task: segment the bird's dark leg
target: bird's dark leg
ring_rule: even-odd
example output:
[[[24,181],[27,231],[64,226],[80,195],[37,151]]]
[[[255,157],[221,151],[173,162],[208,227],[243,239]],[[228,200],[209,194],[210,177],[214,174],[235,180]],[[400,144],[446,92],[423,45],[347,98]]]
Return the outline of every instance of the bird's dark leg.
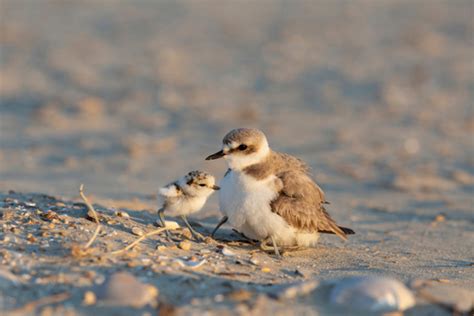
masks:
[[[163,228],[166,227],[166,223],[164,217],[164,213],[163,215],[165,208],[163,207],[158,210],[158,214],[161,225]],[[167,237],[168,240],[171,241],[171,234],[169,230],[166,230],[165,233]]]
[[[243,240],[244,241],[245,241],[251,244],[256,244],[257,241],[252,239],[248,237],[244,234],[240,232],[235,229],[232,229],[234,233],[238,234]]]
[[[226,216],[224,216],[217,225],[214,229],[211,234],[211,237],[214,238],[214,236],[217,231],[220,227],[221,226],[228,221],[228,217]]]
[[[199,233],[195,231],[188,221],[185,215],[180,216],[190,231],[192,235],[195,240],[200,242],[204,240],[204,237]]]

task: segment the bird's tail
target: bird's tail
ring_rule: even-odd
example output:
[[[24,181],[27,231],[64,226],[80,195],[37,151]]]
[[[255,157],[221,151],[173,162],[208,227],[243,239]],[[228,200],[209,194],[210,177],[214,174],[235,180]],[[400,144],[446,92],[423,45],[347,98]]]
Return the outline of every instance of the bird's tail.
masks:
[[[341,229],[344,233],[344,234],[349,235],[355,234],[355,231],[351,229],[346,227],[338,226],[340,230]]]
[[[356,233],[352,230],[352,229],[340,226],[338,226],[334,224],[330,229],[331,230],[324,229],[326,230],[318,230],[319,233],[334,234],[346,241],[347,240],[347,236],[345,235],[351,235]]]

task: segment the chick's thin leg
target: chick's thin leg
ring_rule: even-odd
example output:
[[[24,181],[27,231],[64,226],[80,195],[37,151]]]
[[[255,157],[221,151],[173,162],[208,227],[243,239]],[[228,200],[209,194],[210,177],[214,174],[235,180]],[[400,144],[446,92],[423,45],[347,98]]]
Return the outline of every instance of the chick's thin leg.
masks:
[[[226,216],[224,216],[217,225],[214,229],[211,234],[211,237],[214,238],[214,236],[217,231],[222,225],[228,221],[228,217]]]
[[[202,241],[204,240],[203,236],[199,233],[195,231],[188,221],[185,215],[180,216],[190,231],[193,236],[194,239],[198,241]]]
[[[163,215],[165,208],[163,207],[159,209],[158,214],[160,222],[162,227],[166,227],[166,223],[164,217],[164,213]],[[165,233],[167,237],[168,240],[171,240],[171,234],[169,230],[166,230]]]

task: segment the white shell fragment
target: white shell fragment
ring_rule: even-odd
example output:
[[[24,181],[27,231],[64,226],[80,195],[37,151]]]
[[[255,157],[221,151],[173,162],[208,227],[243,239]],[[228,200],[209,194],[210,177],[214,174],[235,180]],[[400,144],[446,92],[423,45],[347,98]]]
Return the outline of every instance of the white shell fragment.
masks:
[[[156,303],[156,298],[158,295],[158,289],[154,286],[142,283],[134,276],[126,272],[118,272],[107,278],[105,282],[96,289],[95,293],[99,302],[107,305],[128,306],[139,308],[148,304],[152,305]]]
[[[179,229],[180,227],[180,225],[175,221],[171,221],[165,220],[165,223],[166,227],[172,230]],[[161,227],[161,222],[159,219],[156,221],[157,225]]]
[[[330,302],[334,304],[347,306],[355,309],[379,312],[402,311],[412,307],[416,304],[413,294],[404,284],[397,280],[388,277],[366,276],[360,277],[354,277],[340,280],[332,289],[330,295]]]
[[[223,249],[222,247],[221,253],[225,256],[230,256],[228,257],[236,256],[236,253],[230,249],[226,247],[224,247]]]
[[[133,232],[131,233],[137,236],[142,236],[144,235],[144,231],[139,227],[135,227],[137,226],[133,227],[131,231]]]
[[[200,267],[206,263],[208,261],[204,260],[206,259],[198,261],[186,260],[177,259],[173,261],[176,262],[179,266],[194,269],[196,269]]]
[[[118,211],[117,213],[116,211],[116,216],[124,218],[130,218],[130,216],[127,212],[123,211]]]

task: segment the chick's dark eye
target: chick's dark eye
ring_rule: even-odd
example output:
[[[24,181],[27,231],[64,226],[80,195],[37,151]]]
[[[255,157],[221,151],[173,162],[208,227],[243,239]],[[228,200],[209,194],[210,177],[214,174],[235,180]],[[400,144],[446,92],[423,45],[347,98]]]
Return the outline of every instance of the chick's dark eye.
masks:
[[[202,187],[205,187],[207,185],[203,184],[198,184]]]
[[[243,144],[242,144],[237,148],[241,151],[243,151],[247,149],[247,145]]]

